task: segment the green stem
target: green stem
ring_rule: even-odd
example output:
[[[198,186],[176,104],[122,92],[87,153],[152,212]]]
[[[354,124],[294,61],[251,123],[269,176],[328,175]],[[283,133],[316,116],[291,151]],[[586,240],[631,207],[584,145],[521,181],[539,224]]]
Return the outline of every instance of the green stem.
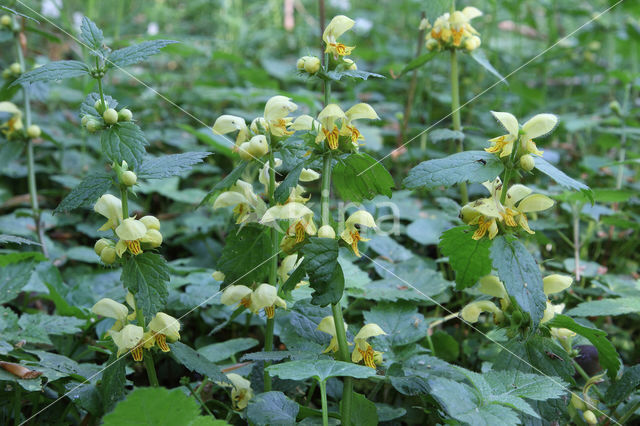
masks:
[[[331,305],[336,331],[336,336],[339,348],[338,354],[341,361],[347,362],[351,361],[342,312],[342,309],[339,303]],[[342,424],[346,426],[350,425],[353,385],[353,379],[350,377],[345,377],[344,382],[342,406]]]
[[[120,185],[121,196],[123,219],[125,219],[129,217],[128,203],[128,191],[126,186],[124,185]]]
[[[461,131],[460,102],[458,69],[457,54],[454,47],[451,51],[451,92],[452,126],[454,131]],[[466,182],[462,182],[459,186],[460,190],[461,201],[463,205],[468,203],[468,194]],[[457,152],[462,152],[464,148],[462,139],[457,141]],[[456,4],[452,3],[452,8],[454,8]]]
[[[327,401],[326,388],[326,384],[324,381],[320,381],[319,385],[321,394],[322,412],[323,426],[328,426],[328,408]],[[345,424],[344,419],[343,417],[343,421],[342,424]]]
[[[48,253],[44,238],[44,231],[42,227],[40,210],[39,206],[36,182],[34,153],[33,140],[28,137],[27,146],[27,161],[28,175],[27,175],[32,213],[36,229],[37,237],[44,255],[48,258]],[[30,90],[28,85],[24,85],[22,88],[24,104],[26,128],[32,125],[32,118],[30,102]],[[18,32],[14,32],[14,38],[18,59],[22,72],[26,72],[26,65]]]
[[[16,426],[20,424],[21,416],[21,405],[22,395],[21,391],[22,389],[20,385],[17,385],[15,390],[14,393],[14,423]]]
[[[631,409],[627,410],[625,414],[619,419],[619,424],[626,424],[627,420],[629,420],[640,407],[640,401],[636,401],[631,408]]]
[[[158,387],[159,383],[157,377],[154,363],[151,351],[147,351],[143,358],[145,367],[150,385],[154,387]],[[144,329],[145,329],[145,323],[142,309],[139,308],[136,302],[136,317],[138,325]],[[122,197],[125,199],[127,197]],[[124,209],[124,202],[123,207]]]
[[[106,106],[104,99],[104,95],[102,85],[102,78],[97,78],[98,86],[101,102],[104,108],[104,106]],[[96,58],[96,69],[99,69],[100,67],[99,60],[97,56]]]
[[[213,417],[215,419],[214,415],[209,409],[201,398],[199,394],[198,390],[194,390],[190,383],[189,383],[185,385],[187,386],[187,387],[207,413]]]
[[[502,181],[502,190],[500,199],[500,203],[504,206],[508,189],[508,185],[511,179],[512,173],[515,166],[514,161],[516,156],[519,149],[519,138],[513,142],[514,146],[511,154],[505,168]]]

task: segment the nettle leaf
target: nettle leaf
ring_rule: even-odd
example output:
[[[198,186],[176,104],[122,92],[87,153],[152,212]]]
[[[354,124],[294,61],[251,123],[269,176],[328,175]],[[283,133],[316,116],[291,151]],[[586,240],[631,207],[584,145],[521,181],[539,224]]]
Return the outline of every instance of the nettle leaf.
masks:
[[[301,173],[304,166],[304,162],[301,162],[295,167],[291,170],[278,186],[275,190],[274,195],[276,202],[282,204],[287,200],[290,194],[292,189],[296,187]]]
[[[220,368],[208,359],[202,354],[198,352],[186,345],[178,341],[170,344],[169,345],[171,349],[170,353],[174,359],[190,371],[194,371],[202,375],[207,377],[215,382],[230,383],[227,377],[220,369]]]
[[[103,407],[105,412],[111,411],[117,402],[125,398],[126,392],[125,386],[126,384],[126,364],[125,357],[118,357],[115,350],[105,364],[99,389]]]
[[[575,307],[566,312],[567,315],[584,317],[589,316],[614,316],[640,312],[640,297],[628,297],[597,300],[580,303]]]
[[[99,197],[106,193],[113,183],[111,176],[106,173],[101,172],[89,175],[78,184],[60,203],[53,212],[53,214],[70,211],[80,207],[91,207]]]
[[[352,398],[351,421],[353,425],[368,426],[377,426],[379,422],[378,414],[376,404],[369,400],[363,395],[353,391]],[[339,403],[342,411],[342,399]]]
[[[274,425],[295,425],[300,406],[295,402],[288,398],[284,393],[277,391],[269,391],[261,394],[251,399],[247,408],[247,416],[251,423],[259,426]]]
[[[572,318],[565,315],[557,315],[547,324],[551,327],[566,328],[588,339],[591,343],[598,351],[600,364],[606,369],[609,377],[613,380],[617,375],[617,373],[621,366],[619,357],[613,344],[606,338],[607,334],[603,331],[596,328],[587,327],[577,323]]]
[[[81,331],[80,327],[85,324],[85,320],[73,317],[68,317],[56,315],[48,315],[41,312],[36,314],[23,314],[17,322],[18,329],[12,331],[4,330],[3,337],[9,341],[14,341],[25,340],[29,343],[37,343],[52,344],[49,335],[57,335],[74,334]]]
[[[102,424],[106,426],[139,425],[166,425],[209,426],[223,426],[228,424],[222,420],[216,420],[210,416],[200,416],[201,408],[196,400],[190,397],[180,389],[169,390],[162,387],[141,387],[133,390],[123,401],[118,403],[113,411],[105,415]]]
[[[376,78],[385,78],[383,75],[371,72],[360,70],[350,70],[338,71],[334,70],[329,72],[325,74],[328,79],[335,81],[340,81],[344,77],[349,77],[364,80],[366,80],[371,77]]]
[[[366,366],[340,361],[325,359],[321,359],[311,363],[307,360],[291,361],[269,366],[265,370],[272,376],[277,376],[285,380],[303,380],[313,378],[319,381],[325,381],[329,378],[346,376],[356,378],[364,379],[377,375],[376,370]]]
[[[17,244],[37,245],[41,245],[41,244],[35,241],[25,238],[19,236],[4,234],[0,234],[0,244],[14,243]]]
[[[465,137],[464,132],[444,128],[442,129],[436,129],[430,132],[428,136],[430,141],[434,143],[437,143],[445,141],[463,141]]]
[[[592,204],[594,203],[593,192],[588,186],[570,177],[547,161],[540,157],[535,157],[535,168],[548,176],[562,186],[566,188],[579,191],[590,200]]]
[[[89,48],[92,50],[97,51],[96,53],[98,53],[102,50],[104,38],[103,33],[92,20],[85,16],[82,19],[80,28],[81,32],[79,36],[79,40]]]
[[[137,307],[142,310],[146,320],[151,319],[155,314],[165,306],[167,300],[168,294],[167,282],[170,280],[169,269],[165,259],[161,255],[151,252],[145,252],[135,256],[129,257],[124,265],[121,276],[124,286],[134,294]]]
[[[187,152],[180,154],[165,155],[160,157],[152,157],[148,156],[143,159],[142,163],[136,171],[137,177],[145,179],[161,179],[181,174],[190,171],[193,165],[200,163],[212,153],[208,152]]]
[[[607,390],[604,399],[611,405],[617,404],[627,398],[631,393],[637,389],[640,384],[640,364],[625,369],[621,378],[613,383]]]
[[[243,352],[258,345],[258,340],[251,338],[235,338],[219,343],[215,343],[208,345],[199,348],[197,352],[203,355],[212,362],[216,362],[223,361],[240,352]]]
[[[11,84],[12,86],[27,83],[32,83],[40,81],[46,82],[60,80],[70,78],[78,77],[89,74],[89,69],[87,65],[82,62],[74,60],[61,61],[51,62],[29,71],[23,74]]]
[[[102,149],[106,156],[112,161],[118,164],[122,164],[122,161],[126,161],[129,166],[135,169],[142,163],[145,152],[145,147],[148,143],[143,132],[135,123],[128,122],[118,123],[102,133],[101,140]]]
[[[141,62],[154,55],[160,52],[161,49],[170,44],[179,43],[179,42],[171,40],[150,40],[120,49],[114,51],[108,55],[106,63],[108,67],[121,67]]]
[[[342,269],[338,261],[338,241],[334,239],[311,237],[308,243],[301,250],[301,255],[305,257],[304,266],[309,276],[310,285],[314,290],[311,301],[314,305],[325,306],[331,303],[338,303],[342,297],[344,286],[344,277]]]
[[[239,230],[236,226],[227,237],[221,255],[216,264],[218,270],[225,274],[225,284],[250,285],[256,282],[264,282],[268,276],[270,265],[269,261],[272,242],[269,228],[250,223]]]
[[[0,269],[0,303],[6,303],[16,298],[22,290],[22,289],[29,281],[33,272],[35,263],[32,259],[26,262],[12,263],[7,265],[3,265]]]
[[[334,187],[342,199],[357,202],[361,202],[365,199],[371,200],[377,195],[383,195],[391,197],[395,183],[392,177],[382,164],[367,154],[363,153],[355,153],[348,156],[344,159],[338,159],[336,164],[333,169],[333,175]]]
[[[522,310],[530,314],[534,329],[536,328],[543,316],[547,299],[543,289],[542,277],[538,265],[533,257],[519,240],[510,236],[499,236],[494,239],[491,249],[491,259],[500,279],[504,284],[509,295],[515,298]]]
[[[381,342],[386,342],[391,346],[400,346],[415,342],[423,338],[427,332],[427,325],[423,315],[419,313],[415,304],[406,302],[400,303],[380,303],[371,308],[371,310],[363,313],[366,323],[374,323],[379,325],[386,334],[375,338]]]
[[[473,59],[484,68],[499,79],[499,81],[505,83],[508,87],[508,82],[504,78],[493,66],[489,61],[485,54],[483,50],[479,49],[476,49],[470,53],[471,58]]]
[[[399,76],[401,76],[420,67],[433,59],[437,55],[438,51],[432,51],[423,54],[411,60],[402,70]]]
[[[499,158],[493,154],[482,151],[467,151],[459,153],[440,159],[424,161],[410,171],[408,176],[404,179],[403,183],[405,187],[410,189],[423,188],[428,189],[435,188],[439,186],[451,186],[462,182],[479,183],[492,180],[496,177],[503,171],[504,167]]]
[[[449,257],[449,262],[456,274],[455,280],[457,289],[460,290],[473,286],[480,278],[491,273],[491,269],[490,250],[492,241],[487,238],[476,240],[472,238],[473,233],[470,226],[459,226],[446,231],[441,235],[439,246],[444,256]]]
[[[223,179],[217,183],[201,202],[199,206],[206,204],[218,191],[222,191],[227,189],[234,185],[241,176],[247,166],[250,162],[243,161],[230,173]]]

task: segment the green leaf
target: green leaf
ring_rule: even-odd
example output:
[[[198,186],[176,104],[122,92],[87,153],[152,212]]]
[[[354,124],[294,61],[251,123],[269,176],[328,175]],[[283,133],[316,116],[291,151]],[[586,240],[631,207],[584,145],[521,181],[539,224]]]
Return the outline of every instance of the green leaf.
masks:
[[[297,416],[299,411],[299,405],[281,392],[275,391],[262,393],[251,400],[247,408],[247,416],[251,423],[259,426],[274,425],[295,425]]]
[[[34,261],[28,261],[26,262],[14,263],[3,266],[0,269],[0,303],[5,303],[14,299],[18,296],[22,289],[30,280],[34,267]]]
[[[491,64],[485,54],[483,50],[479,49],[476,49],[469,54],[475,61],[492,74],[497,77],[500,81],[504,83],[508,86],[508,82],[506,80]]]
[[[376,323],[388,334],[376,337],[376,341],[387,342],[391,347],[406,345],[417,341],[423,338],[427,332],[427,324],[423,315],[419,313],[416,305],[412,303],[403,302],[401,303],[380,303],[371,308],[371,310],[363,313],[366,323]]]
[[[510,236],[499,236],[494,239],[491,249],[491,259],[500,279],[504,284],[509,295],[515,298],[522,310],[530,314],[534,329],[537,327],[545,312],[547,298],[543,291],[543,286],[541,274],[538,265],[533,257],[519,240]]]
[[[211,344],[198,349],[198,352],[214,363],[225,360],[238,353],[252,348],[258,345],[258,340],[251,338],[237,338],[235,339],[231,339],[224,342]]]
[[[151,40],[113,51],[108,57],[106,63],[110,67],[122,67],[144,61],[148,58],[160,52],[161,49],[170,44],[177,43],[177,41],[167,40]]]
[[[405,74],[418,68],[430,61],[437,55],[438,51],[432,51],[423,54],[411,60],[402,70],[399,76],[405,75]]]
[[[474,377],[483,379],[490,387],[494,395],[494,399],[498,398],[502,395],[512,395],[523,398],[540,401],[559,398],[567,392],[567,384],[562,381],[559,377],[550,377],[537,374],[533,374],[523,373],[517,370],[503,371],[497,371],[493,370],[483,374],[473,373]]]
[[[208,156],[212,154],[209,152],[186,152],[186,153],[166,155],[159,157],[145,157],[142,163],[136,172],[138,178],[149,179],[161,179],[185,173],[191,170],[192,166],[202,162]]]
[[[230,383],[227,377],[220,369],[220,368],[202,354],[196,351],[190,347],[178,341],[170,344],[169,345],[171,349],[170,353],[174,359],[190,371],[194,371],[207,377],[215,382]]]
[[[566,312],[566,315],[583,317],[590,316],[614,316],[640,312],[640,297],[629,297],[597,300],[580,303],[575,307]]]
[[[455,338],[446,332],[439,330],[434,332],[431,337],[435,350],[435,356],[448,362],[454,362],[459,357],[460,351],[460,344]]]
[[[4,141],[0,145],[0,171],[8,169],[12,162],[19,158],[25,149],[25,145],[23,141],[19,140]],[[0,99],[10,99],[13,97],[2,97],[2,93],[0,93]],[[20,90],[20,87],[15,86],[16,91]],[[6,120],[2,120],[3,122]]]
[[[53,212],[53,214],[70,211],[80,207],[90,207],[96,202],[99,197],[106,193],[113,183],[111,176],[102,172],[89,175],[78,184],[60,203]]]
[[[206,204],[218,191],[222,191],[227,189],[234,185],[237,181],[242,175],[249,162],[243,161],[230,173],[223,179],[217,183],[201,202],[199,206]]]
[[[571,317],[564,315],[557,315],[547,324],[551,327],[566,328],[588,339],[591,343],[598,351],[600,364],[607,370],[607,374],[611,379],[615,379],[617,373],[621,366],[619,357],[613,344],[606,338],[607,334],[603,331],[596,328],[586,327],[575,322]]]
[[[295,188],[298,183],[299,178],[305,163],[301,161],[295,168],[290,171],[282,182],[278,186],[275,190],[274,195],[276,202],[283,205],[290,195],[291,189]]]
[[[340,81],[344,77],[349,77],[364,80],[366,80],[371,77],[378,78],[385,78],[384,76],[379,74],[365,71],[361,70],[346,70],[344,71],[331,71],[326,74],[327,78],[334,81]]]
[[[104,41],[103,33],[96,25],[92,20],[85,16],[82,19],[80,28],[81,32],[78,39],[90,49],[98,52],[95,53],[101,52],[103,47],[103,39]]]
[[[353,391],[352,396],[351,423],[356,426],[377,426],[379,422],[376,404],[370,401],[363,395]],[[342,399],[339,404],[342,408]]]
[[[164,258],[158,254],[150,252],[145,252],[135,256],[131,256],[124,265],[121,276],[121,279],[124,285],[135,297],[137,307],[143,311],[145,319],[149,320],[159,311],[164,308],[168,295],[167,283],[170,279],[168,266]]]
[[[113,411],[104,416],[102,425],[107,426],[129,426],[144,425],[167,426],[179,425],[192,426],[222,426],[228,424],[221,420],[216,420],[209,416],[200,416],[201,408],[196,400],[188,396],[180,389],[169,390],[161,387],[140,387],[133,390],[124,401],[118,403]]]
[[[470,226],[459,226],[446,231],[441,235],[439,246],[443,255],[449,257],[449,263],[456,274],[456,288],[459,290],[473,286],[480,278],[491,273],[490,249],[492,241],[487,238],[476,240],[472,238],[473,233]]]
[[[4,323],[0,321],[0,330],[2,330],[2,338],[7,341],[14,342],[24,340],[28,343],[37,344],[37,343],[48,344],[52,344],[49,335],[55,335],[74,334],[82,331],[79,327],[85,324],[84,320],[73,317],[67,317],[55,315],[48,315],[41,312],[36,314],[22,314],[19,320],[15,321],[15,315],[10,315]],[[5,311],[2,315],[6,315]]]
[[[594,202],[593,193],[587,185],[575,180],[567,175],[562,171],[558,169],[547,161],[540,157],[535,157],[535,168],[548,176],[562,186],[566,188],[579,191],[593,203]]]
[[[145,147],[148,143],[142,130],[135,124],[131,122],[123,122],[112,126],[107,130],[102,133],[101,140],[102,152],[112,161],[120,165],[124,159],[131,168],[135,169],[142,163],[145,152]]]
[[[309,378],[313,378],[319,381],[325,381],[329,378],[346,376],[356,378],[365,379],[369,377],[376,376],[376,370],[366,366],[340,361],[326,359],[322,359],[311,362],[307,360],[291,361],[269,366],[266,369],[271,376],[277,376],[284,380],[304,380]]]
[[[104,365],[104,369],[99,389],[103,407],[105,412],[111,411],[117,402],[121,400],[125,397],[126,393],[125,384],[126,386],[126,375],[125,371],[126,367],[126,362],[124,357],[118,358],[114,351],[108,360]]]
[[[87,115],[91,115],[95,117],[101,117],[101,114],[98,113],[94,105],[99,98],[100,100],[100,93],[93,92],[88,94],[83,102],[80,107],[80,117]],[[103,93],[104,100],[110,108],[116,109],[118,106],[118,102],[112,97]]]
[[[291,293],[291,291],[295,289],[296,285],[306,276],[306,270],[304,264],[300,264],[289,276],[285,283],[281,286],[281,291],[284,295]]]
[[[308,243],[300,250],[305,259],[303,263],[309,277],[310,285],[314,290],[312,297],[312,303],[321,306],[325,306],[331,303],[337,303],[342,297],[344,286],[344,276],[341,267],[338,262],[338,241],[334,239],[311,237]]]
[[[225,274],[225,284],[250,285],[256,282],[265,282],[270,269],[269,256],[272,245],[270,229],[256,224],[250,224],[240,228],[234,227],[226,239],[222,253],[216,264],[217,269]]]
[[[482,151],[467,151],[459,153],[440,159],[424,161],[410,171],[408,176],[404,179],[403,183],[406,188],[413,189],[420,188],[431,189],[440,186],[451,186],[462,182],[479,183],[492,180],[501,173],[504,167],[499,158],[493,154]]]
[[[35,241],[21,237],[13,235],[4,234],[0,234],[0,244],[14,243],[19,245],[23,244],[32,245],[41,245],[41,244]]]
[[[78,77],[89,74],[89,68],[82,62],[74,60],[61,61],[51,62],[27,72],[23,74],[10,85],[12,86],[41,81],[45,82],[70,78]]]
[[[395,186],[393,178],[382,164],[367,154],[363,153],[355,153],[350,155],[343,159],[339,159],[333,169],[333,175],[334,187],[342,199],[357,202],[361,202],[365,199],[370,200],[380,194],[391,198],[392,190]]]
[[[631,393],[637,389],[640,384],[640,363],[629,368],[626,368],[621,378],[613,383],[607,390],[604,399],[610,405],[618,404],[628,397]]]
[[[443,128],[441,129],[436,129],[432,131],[428,134],[430,142],[437,143],[445,141],[463,141],[465,137],[464,132]]]

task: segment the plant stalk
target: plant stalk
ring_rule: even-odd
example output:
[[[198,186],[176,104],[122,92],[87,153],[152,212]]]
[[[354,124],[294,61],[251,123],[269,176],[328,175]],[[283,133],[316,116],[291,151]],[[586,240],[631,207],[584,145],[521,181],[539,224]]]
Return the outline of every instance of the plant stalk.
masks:
[[[328,426],[328,408],[326,390],[326,382],[324,381],[320,381],[319,383],[321,395],[322,413],[322,418],[323,426]],[[344,424],[344,418],[342,424]]]
[[[451,92],[452,126],[454,131],[461,131],[460,102],[458,69],[457,54],[455,49],[451,49]],[[461,182],[459,186],[460,190],[461,201],[463,205],[468,204],[468,191],[466,182]],[[457,152],[462,152],[464,148],[462,139],[457,141]]]
[[[147,374],[150,385],[157,388],[159,384],[151,351],[149,350],[144,356],[143,360]],[[139,326],[145,329],[145,323],[142,309],[140,309],[136,302],[136,318]],[[125,199],[127,197],[122,197]],[[124,209],[124,202],[123,207]]]

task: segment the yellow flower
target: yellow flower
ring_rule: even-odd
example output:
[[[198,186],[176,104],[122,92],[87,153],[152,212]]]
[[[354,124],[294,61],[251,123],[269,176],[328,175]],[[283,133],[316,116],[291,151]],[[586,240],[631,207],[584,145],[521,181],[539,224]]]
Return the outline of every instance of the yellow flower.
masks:
[[[251,297],[252,291],[249,287],[242,285],[228,285],[223,292],[221,298],[221,303],[227,306],[236,305],[236,304],[244,306],[246,308],[251,308]]]
[[[4,101],[0,103],[0,112],[12,114],[10,119],[0,125],[0,128],[7,139],[10,139],[13,133],[22,129],[23,129],[22,114],[21,110],[14,104],[10,102]]]
[[[358,147],[358,140],[364,138],[358,129],[351,122],[358,119],[379,119],[379,117],[373,108],[368,104],[364,103],[360,103],[353,106],[345,112],[346,120],[343,120],[342,127],[340,131],[340,135],[349,136],[354,146]]]
[[[129,324],[118,331],[110,330],[109,334],[118,348],[117,354],[118,358],[123,352],[131,351],[134,361],[142,361],[143,357],[143,349],[142,345],[144,342],[143,338],[144,332],[143,328],[136,325]]]
[[[291,101],[291,99],[285,96],[277,95],[268,100],[265,105],[264,118],[268,125],[272,135],[280,137],[284,136],[288,136],[294,133],[294,131],[288,129],[292,122],[292,118],[288,117],[287,116],[298,108],[296,104]]]
[[[127,218],[116,228],[115,232],[120,239],[116,245],[116,252],[120,258],[128,248],[130,254],[137,255],[143,252],[140,245],[141,241],[147,234],[147,227],[140,221],[133,218]]]
[[[331,53],[335,56],[345,56],[350,54],[355,47],[350,47],[338,42],[337,38],[353,27],[355,21],[343,15],[339,15],[334,17],[325,29],[322,37],[326,47],[325,53]]]
[[[226,383],[216,383],[219,385],[227,387],[232,387],[231,396],[234,409],[238,410],[242,410],[247,407],[248,403],[254,395],[250,381],[235,373],[230,373],[226,376],[232,384],[231,386]]]
[[[92,308],[91,311],[97,315],[111,318],[116,320],[111,330],[118,331],[122,329],[127,322],[129,313],[128,309],[125,305],[108,298],[103,298],[96,303]]]
[[[331,352],[329,351],[336,352],[339,350],[339,346],[337,338],[337,334],[334,320],[333,316],[327,316],[322,319],[318,325],[317,330],[329,334],[331,338],[329,345],[323,352],[324,353]],[[344,322],[344,329],[347,329],[347,324]]]
[[[371,214],[364,210],[359,210],[352,214],[345,222],[345,228],[340,237],[348,244],[351,246],[356,256],[360,258],[360,254],[358,250],[358,241],[368,241],[368,239],[362,238],[357,227],[355,226],[359,225],[371,228],[376,228],[375,221]]]
[[[243,118],[231,115],[223,115],[218,117],[212,128],[214,134],[221,135],[237,131],[238,133],[235,142],[234,150],[236,151],[241,144],[249,139],[249,130]]]
[[[290,273],[294,271],[302,262],[304,258],[302,257],[298,260],[298,253],[286,256],[282,261],[280,265],[277,270],[277,274],[282,284],[284,283],[289,279]]]
[[[336,120],[347,120],[347,117],[343,110],[336,104],[329,104],[322,110],[318,116],[318,120],[321,124],[321,128],[316,138],[316,143],[320,143],[326,139],[330,149],[334,150],[338,148],[339,137],[340,135],[340,130],[335,123]]]
[[[493,275],[488,275],[483,277],[479,281],[478,290],[484,294],[494,297],[501,298],[509,297],[503,284],[499,279],[499,278]]]
[[[493,144],[490,148],[484,150],[491,153],[499,153],[500,157],[510,156],[514,148],[514,143],[519,139],[522,150],[522,154],[529,153],[529,154],[542,155],[542,151],[539,151],[533,139],[539,137],[549,134],[555,127],[558,120],[556,116],[551,114],[539,114],[533,117],[523,125],[521,130],[517,120],[512,114],[505,112],[499,112],[491,111],[494,116],[509,133],[489,140]]]
[[[315,235],[317,230],[313,218],[313,212],[309,208],[298,202],[291,202],[284,205],[279,205],[269,208],[265,213],[260,221],[261,223],[266,224],[274,222],[278,220],[288,220],[291,224],[287,230],[287,236],[295,235],[296,243],[300,243],[305,239],[306,235]]]
[[[570,287],[573,282],[573,278],[569,276],[557,274],[553,274],[543,278],[543,288],[545,295],[553,294],[561,292],[565,290]]]
[[[505,223],[509,226],[515,226],[520,225],[524,230],[530,234],[535,234],[529,227],[526,213],[535,212],[546,210],[554,205],[554,201],[545,195],[539,194],[531,194],[531,189],[519,184],[510,187],[507,193],[505,201],[505,216],[504,214]]]
[[[297,117],[293,122],[290,128],[296,131],[302,131],[319,130],[321,127],[321,123],[309,115],[304,114]]]
[[[542,324],[547,322],[554,318],[555,315],[563,312],[565,305],[566,304],[559,304],[555,305],[548,301],[547,300],[545,310],[543,314],[543,317],[540,322]]]
[[[277,288],[274,286],[269,284],[263,283],[256,288],[251,295],[251,310],[256,313],[263,309],[268,319],[274,318],[275,313],[275,308],[278,306],[286,310],[286,302],[277,295]]]
[[[237,224],[243,223],[251,219],[256,219],[266,212],[266,205],[262,199],[254,193],[253,186],[249,183],[239,180],[228,190],[224,192],[217,197],[213,205],[213,209],[229,207],[233,207],[233,212],[235,215]]]
[[[503,317],[503,313],[493,302],[486,300],[482,300],[473,302],[467,305],[460,311],[460,315],[464,321],[470,323],[474,323],[478,322],[480,314],[484,312],[489,312],[494,314],[494,318],[496,322],[501,321]]]
[[[114,229],[123,221],[122,203],[118,198],[110,194],[103,194],[98,200],[94,206],[94,211],[102,215],[107,218],[107,222],[99,228],[100,231],[104,231],[110,229]]]
[[[352,353],[352,362],[359,363],[362,359],[366,366],[376,369],[376,364],[382,363],[382,352],[375,351],[366,340],[372,337],[387,334],[376,324],[370,323],[361,328],[354,338],[355,347]]]
[[[300,174],[299,181],[303,182],[307,182],[314,181],[320,178],[320,174],[314,170],[310,169],[303,168]]]
[[[335,239],[336,235],[334,228],[330,225],[322,225],[318,230],[318,237],[323,238]]]
[[[446,48],[460,48],[462,45],[468,52],[480,46],[480,42],[479,33],[470,25],[470,21],[475,18],[482,15],[481,11],[474,7],[466,7],[461,11],[455,11],[451,14],[447,12],[436,19],[430,32],[427,33],[426,40],[427,48],[430,50]],[[426,22],[421,24],[421,29],[428,29],[430,25]]]
[[[167,314],[162,312],[158,312],[153,319],[149,322],[148,327],[149,330],[152,334],[159,348],[164,352],[169,352],[170,349],[166,342],[167,340],[172,343],[180,339],[179,329],[180,331],[180,324],[178,320]]]

